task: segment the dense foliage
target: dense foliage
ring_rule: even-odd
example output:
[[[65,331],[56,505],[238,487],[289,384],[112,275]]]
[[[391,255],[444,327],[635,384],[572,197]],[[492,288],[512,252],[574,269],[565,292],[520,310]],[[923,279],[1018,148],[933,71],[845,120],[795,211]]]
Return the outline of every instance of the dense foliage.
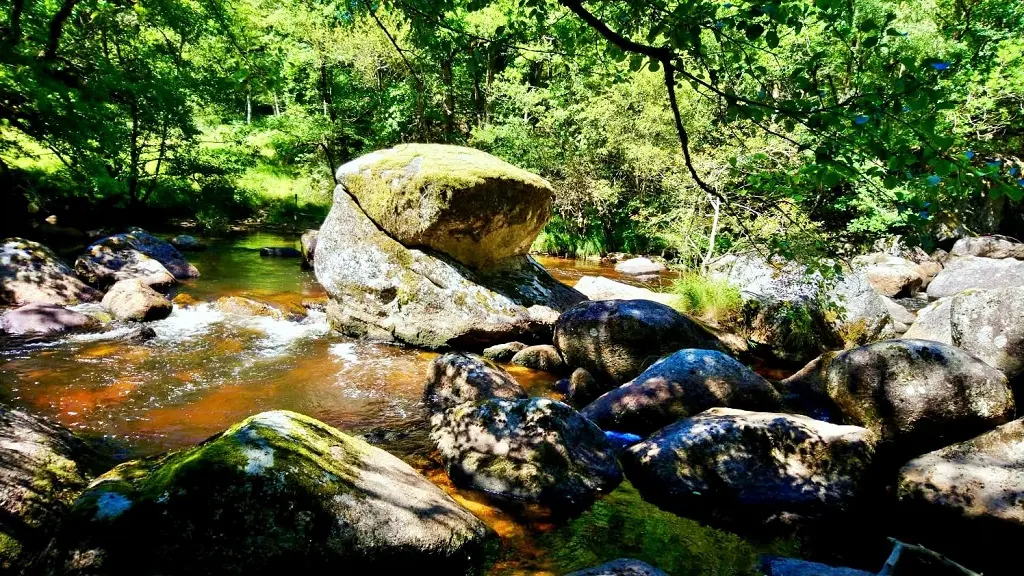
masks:
[[[994,0],[808,0],[726,1],[366,0],[2,0],[4,9],[0,81],[0,177],[10,192],[9,226],[55,214],[75,224],[152,214],[194,217],[208,228],[253,215],[282,220],[322,218],[333,184],[332,169],[364,152],[402,142],[448,142],[476,146],[544,175],[557,187],[556,215],[535,247],[558,253],[660,252],[698,270],[713,255],[743,244],[796,256],[843,253],[895,234],[926,245],[963,231],[1018,231],[1017,204],[1024,193],[1024,4]]]

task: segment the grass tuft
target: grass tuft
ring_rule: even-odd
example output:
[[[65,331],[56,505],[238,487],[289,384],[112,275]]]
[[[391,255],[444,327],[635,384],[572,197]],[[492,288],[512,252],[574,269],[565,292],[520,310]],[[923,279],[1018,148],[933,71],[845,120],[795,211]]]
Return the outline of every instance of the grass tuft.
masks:
[[[733,324],[739,317],[742,306],[742,300],[739,290],[722,280],[715,279],[695,273],[689,273],[683,275],[674,282],[671,292],[679,296],[676,306],[679,310],[690,315],[721,326]]]

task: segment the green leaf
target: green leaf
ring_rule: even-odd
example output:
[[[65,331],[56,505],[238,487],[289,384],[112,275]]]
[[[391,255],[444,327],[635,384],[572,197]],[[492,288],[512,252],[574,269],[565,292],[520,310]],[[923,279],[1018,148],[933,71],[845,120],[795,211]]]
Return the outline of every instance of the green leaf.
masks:
[[[765,36],[765,39],[768,46],[773,49],[778,47],[779,43],[779,38],[778,34],[775,29],[770,29]]]
[[[765,31],[764,26],[758,23],[754,23],[745,28],[745,33],[746,37],[750,40],[754,40],[760,37]]]

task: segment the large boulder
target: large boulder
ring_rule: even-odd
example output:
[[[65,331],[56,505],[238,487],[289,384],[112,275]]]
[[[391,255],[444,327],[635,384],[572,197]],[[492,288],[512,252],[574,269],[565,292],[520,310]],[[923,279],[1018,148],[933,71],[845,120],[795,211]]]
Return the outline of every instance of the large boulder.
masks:
[[[809,274],[795,263],[776,260],[769,262],[754,253],[722,256],[710,265],[711,277],[723,280],[740,290],[743,301],[740,323],[741,332],[752,342],[780,360],[791,362],[804,362],[825,351],[848,345],[858,345],[894,335],[893,324],[882,297],[875,291],[863,269],[848,271],[840,278],[827,279],[816,273]]]
[[[911,460],[900,470],[898,492],[901,502],[909,506],[941,517],[976,520],[998,525],[1019,535],[1024,535],[1024,418],[1010,422],[970,440],[943,448]]]
[[[546,398],[530,398],[518,400],[491,399],[480,403],[465,403],[431,417],[431,439],[449,476],[456,485],[480,490],[501,498],[540,503],[559,511],[575,512],[587,507],[600,495],[611,491],[621,482],[622,476],[616,456],[616,451],[599,428],[566,404]]]
[[[636,276],[656,275],[665,270],[666,268],[664,264],[660,262],[656,262],[644,257],[637,257],[617,263],[614,268],[616,272],[627,275]]]
[[[436,573],[463,574],[478,569],[484,558],[483,549],[491,534],[486,525],[398,458],[311,418],[282,410],[255,415],[194,447],[148,459],[124,463],[98,478],[79,498],[52,547],[51,573],[85,575],[167,574],[275,574],[298,569],[306,573],[404,572],[413,569]]]
[[[131,252],[136,252],[158,262],[176,279],[183,280],[198,277],[200,272],[185,259],[181,252],[169,243],[139,228],[131,228],[127,232],[102,238],[88,247],[87,252],[76,261],[76,270],[87,275],[100,274],[103,268],[110,268],[112,274],[121,268],[145,261],[137,255],[132,255]],[[110,284],[121,278],[115,278]]]
[[[950,252],[951,256],[957,257],[964,256],[972,256],[996,259],[1012,258],[1017,259],[1024,259],[1024,244],[1004,236],[993,235],[995,236],[967,237],[957,240]]]
[[[527,394],[515,379],[504,370],[487,359],[470,353],[456,352],[449,352],[438,357],[429,365],[423,400],[432,413],[444,411],[465,403],[476,403],[491,399],[526,399]]]
[[[177,282],[175,277],[158,261],[133,248],[106,243],[90,245],[86,255],[81,256],[76,260],[75,269],[77,274],[91,284],[105,290],[121,280],[138,280],[155,289],[165,290]]]
[[[43,336],[70,331],[95,329],[100,327],[101,323],[91,316],[58,305],[37,303],[23,306],[0,314],[0,333],[15,336]]]
[[[877,437],[865,428],[832,424],[797,415],[745,411],[727,408],[713,408],[696,416],[682,420],[661,430],[643,442],[633,445],[623,455],[623,464],[627,477],[646,499],[670,510],[721,521],[727,524],[764,521],[780,514],[811,517],[852,510],[866,491]]]
[[[719,349],[717,339],[698,323],[667,306],[648,300],[610,300],[583,302],[562,313],[555,326],[554,342],[569,369],[584,368],[597,380],[609,387],[626,382],[634,378],[657,360],[682,348]]]
[[[917,319],[906,333],[905,337],[936,341],[955,346],[970,353],[1002,371],[1010,379],[1024,371],[1024,291],[1020,288],[1004,288],[991,290],[969,290],[937,301],[918,313]]]
[[[21,411],[0,407],[0,572],[7,574],[30,573],[29,569],[43,550],[80,491],[86,487],[91,460],[95,457],[85,444],[64,428]]]
[[[328,319],[332,327],[351,336],[383,341],[398,341],[433,349],[449,347],[480,347],[520,339],[534,340],[548,337],[556,313],[583,299],[583,295],[559,283],[528,255],[507,258],[486,271],[470,269],[442,255],[405,247],[367,217],[342,184],[335,189],[333,206],[320,230],[314,260],[315,275],[332,299],[327,306]]]
[[[824,564],[799,559],[774,556],[763,556],[759,562],[760,573],[764,576],[876,576],[876,573],[845,567],[835,567]]]
[[[624,558],[620,558],[601,565],[573,572],[564,576],[668,576],[665,572],[657,568],[639,560]]]
[[[789,395],[822,407],[829,416],[845,423],[869,428],[879,434],[881,439],[896,457],[913,456],[966,439],[1008,421],[1014,414],[1014,400],[1006,378],[1001,372],[960,349],[937,342],[905,339],[884,341],[838,353],[826,353],[780,385]]]
[[[782,403],[777,392],[769,382],[733,358],[717,351],[696,349],[683,349],[657,362],[631,381],[608,392],[581,410],[582,414],[603,429],[647,435],[686,416],[691,416],[713,407],[728,407],[767,412],[781,411]]]
[[[170,315],[173,309],[173,303],[138,279],[117,281],[103,297],[102,303],[118,320],[146,321],[159,320]]]
[[[542,178],[505,162],[487,153],[464,147],[434,144],[406,144],[362,156],[340,167],[337,172],[337,180],[355,200],[363,211],[377,226],[406,247],[425,248],[444,254],[472,268],[488,268],[511,256],[526,255],[532,243],[549,219],[552,201],[552,188]]]
[[[0,305],[6,306],[32,304],[43,304],[66,305],[99,300],[102,294],[81,281],[70,267],[63,262],[47,247],[38,243],[20,238],[6,238],[0,242]]]
[[[878,293],[886,297],[910,296],[916,293],[924,283],[920,267],[916,263],[901,257],[883,253],[874,253],[855,258],[852,264],[864,272],[871,287]]]
[[[591,300],[651,300],[665,305],[672,306],[678,302],[679,297],[673,294],[657,292],[644,288],[630,285],[600,276],[583,276],[575,283],[574,288]]]
[[[949,260],[943,269],[928,286],[927,291],[929,298],[934,299],[955,295],[967,289],[986,289],[1019,288],[1024,287],[1024,261],[1009,258],[1005,259],[983,258],[972,256],[964,256]]]

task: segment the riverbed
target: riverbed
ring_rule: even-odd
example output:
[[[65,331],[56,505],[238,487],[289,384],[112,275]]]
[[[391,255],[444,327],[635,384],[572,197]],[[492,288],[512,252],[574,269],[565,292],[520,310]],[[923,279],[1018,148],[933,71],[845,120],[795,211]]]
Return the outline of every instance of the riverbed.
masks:
[[[175,311],[166,319],[151,323],[157,337],[141,343],[116,340],[117,331],[76,336],[0,350],[0,400],[55,419],[83,436],[107,445],[121,461],[194,444],[255,413],[282,408],[306,414],[365,439],[404,459],[491,525],[502,538],[503,547],[492,574],[558,574],[622,556],[644,557],[679,575],[746,573],[757,547],[737,537],[664,512],[644,503],[627,483],[573,521],[551,518],[545,510],[492,501],[486,495],[453,488],[430,449],[421,399],[427,366],[437,354],[410,348],[362,342],[330,333],[323,312],[305,311],[304,303],[322,301],[327,297],[311,271],[301,269],[296,259],[260,258],[260,246],[292,246],[296,237],[256,233],[208,241],[208,250],[186,254],[203,275],[177,287]],[[599,275],[621,279],[609,265],[552,258],[538,259],[555,277],[571,286],[581,275]],[[270,304],[283,312],[280,318],[219,311],[211,302],[223,296],[243,296]],[[553,375],[512,366],[505,366],[532,395],[558,398]]]

